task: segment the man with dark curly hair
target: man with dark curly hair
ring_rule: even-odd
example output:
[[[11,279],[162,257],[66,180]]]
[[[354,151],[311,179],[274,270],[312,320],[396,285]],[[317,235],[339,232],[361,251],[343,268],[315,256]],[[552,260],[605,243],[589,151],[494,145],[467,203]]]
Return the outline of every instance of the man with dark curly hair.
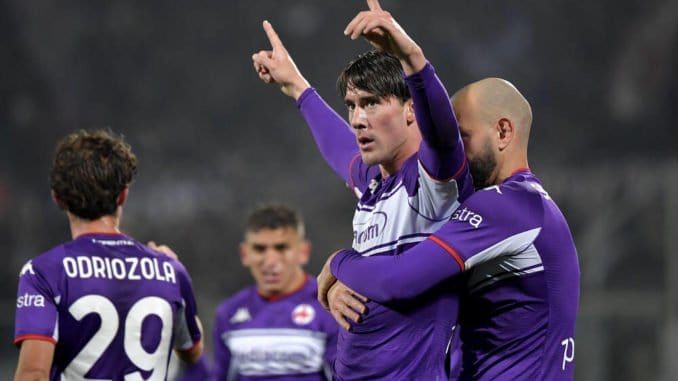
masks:
[[[49,177],[53,201],[68,215],[72,239],[27,262],[20,272],[15,324],[15,344],[21,348],[15,380],[111,379],[120,380],[165,380],[169,357],[173,347],[186,362],[196,362],[202,352],[202,334],[190,278],[183,265],[170,256],[148,247],[121,232],[119,227],[123,206],[128,196],[129,186],[137,172],[137,158],[123,138],[107,130],[75,132],[67,136],[58,144]]]

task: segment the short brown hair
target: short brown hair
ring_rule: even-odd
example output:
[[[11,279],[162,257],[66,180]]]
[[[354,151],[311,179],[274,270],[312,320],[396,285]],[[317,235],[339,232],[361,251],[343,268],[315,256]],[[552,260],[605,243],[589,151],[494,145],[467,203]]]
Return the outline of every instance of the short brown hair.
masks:
[[[117,135],[109,130],[100,130],[88,131],[82,130],[68,135],[58,143],[49,176],[50,186],[60,204],[69,211],[78,217],[90,220],[94,220],[106,215],[113,215],[117,208],[117,199],[120,194],[131,182],[137,171],[137,159],[130,146],[124,140],[123,135]]]
[[[271,203],[258,206],[254,211],[249,214],[246,225],[246,232],[257,232],[261,230],[268,229],[272,230],[290,228],[296,231],[300,237],[304,237],[305,233],[304,222],[300,213],[287,205]]]

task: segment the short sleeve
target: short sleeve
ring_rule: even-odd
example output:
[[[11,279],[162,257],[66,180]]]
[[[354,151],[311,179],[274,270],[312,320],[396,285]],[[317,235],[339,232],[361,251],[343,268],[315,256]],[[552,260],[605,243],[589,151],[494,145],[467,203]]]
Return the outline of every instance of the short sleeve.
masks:
[[[50,285],[44,272],[38,266],[34,266],[33,261],[28,261],[22,268],[20,272],[16,304],[15,327],[14,343],[18,345],[21,341],[29,339],[45,340],[56,344],[58,338],[57,324],[58,320],[58,314],[57,307],[60,297]]]

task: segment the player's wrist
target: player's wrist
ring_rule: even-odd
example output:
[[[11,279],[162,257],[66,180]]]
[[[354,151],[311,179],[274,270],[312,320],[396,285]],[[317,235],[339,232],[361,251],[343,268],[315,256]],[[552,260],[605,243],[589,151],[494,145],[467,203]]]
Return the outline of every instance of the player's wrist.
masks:
[[[417,45],[413,45],[404,56],[400,60],[405,74],[410,75],[415,74],[419,72],[425,67],[427,62],[422,49]]]
[[[288,90],[286,94],[293,98],[296,101],[298,101],[299,97],[309,88],[311,87],[309,83],[305,80],[303,80],[290,86],[288,86]]]

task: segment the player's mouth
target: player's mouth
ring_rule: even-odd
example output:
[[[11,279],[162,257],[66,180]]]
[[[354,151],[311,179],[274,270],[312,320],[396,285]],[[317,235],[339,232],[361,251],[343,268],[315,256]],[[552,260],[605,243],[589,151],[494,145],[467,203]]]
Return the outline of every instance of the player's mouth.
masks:
[[[356,140],[358,140],[358,145],[360,149],[360,150],[364,151],[366,150],[370,150],[375,144],[373,139],[366,137],[360,137]]]
[[[277,272],[262,272],[263,280],[266,283],[276,283],[280,282],[281,276],[281,274]]]

